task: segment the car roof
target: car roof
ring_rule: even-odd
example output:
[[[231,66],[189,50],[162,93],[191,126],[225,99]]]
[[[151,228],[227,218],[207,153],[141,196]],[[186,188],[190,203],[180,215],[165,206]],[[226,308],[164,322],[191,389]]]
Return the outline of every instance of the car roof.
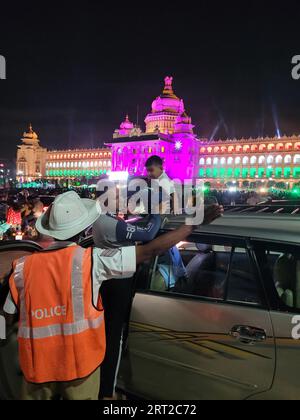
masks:
[[[240,237],[244,237],[267,241],[275,241],[286,242],[296,244],[300,244],[300,217],[291,215],[254,214],[224,214],[224,215],[209,225],[200,226],[195,229],[195,234],[222,235]],[[162,230],[172,230],[184,222],[184,216],[171,216]]]

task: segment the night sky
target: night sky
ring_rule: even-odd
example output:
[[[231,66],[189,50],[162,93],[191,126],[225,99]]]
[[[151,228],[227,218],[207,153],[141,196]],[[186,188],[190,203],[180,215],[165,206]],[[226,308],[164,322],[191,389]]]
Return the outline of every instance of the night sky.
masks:
[[[138,103],[141,124],[150,109],[152,100],[161,93],[164,76],[173,75],[176,95],[184,99],[187,111],[192,117],[198,135],[210,138],[215,131],[215,138],[276,135],[276,123],[282,134],[300,133],[300,81],[294,81],[291,76],[291,58],[300,53],[299,7],[296,1],[281,2],[281,6],[274,2],[243,1],[235,2],[206,1],[190,2],[140,2],[136,5],[132,2],[94,2],[86,0],[77,5],[73,2],[38,2],[39,6],[30,2],[8,2],[5,7],[1,2],[0,17],[0,54],[7,59],[7,80],[0,80],[0,158],[14,158],[20,137],[31,121],[44,146],[49,148],[96,147],[111,139],[112,133],[119,125],[127,112],[135,123]]]

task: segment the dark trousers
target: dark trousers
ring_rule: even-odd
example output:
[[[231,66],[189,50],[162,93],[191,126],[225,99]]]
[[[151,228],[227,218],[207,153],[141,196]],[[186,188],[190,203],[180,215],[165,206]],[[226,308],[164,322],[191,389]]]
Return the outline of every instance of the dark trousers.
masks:
[[[128,279],[115,279],[104,281],[101,287],[101,293],[103,305],[105,313],[106,341],[106,353],[105,358],[101,367],[101,377],[100,398],[109,398],[113,396],[115,388],[124,341],[127,337],[127,331],[133,295],[133,278]]]

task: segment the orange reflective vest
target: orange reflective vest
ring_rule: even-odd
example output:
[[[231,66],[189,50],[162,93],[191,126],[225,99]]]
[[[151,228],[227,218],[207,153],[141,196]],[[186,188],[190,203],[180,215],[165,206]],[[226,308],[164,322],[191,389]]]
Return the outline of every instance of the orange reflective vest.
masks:
[[[104,314],[100,297],[97,309],[93,306],[92,285],[92,248],[86,250],[78,246],[57,250],[33,254],[15,261],[15,268],[10,280],[10,288],[12,296],[19,309],[20,316],[18,337],[20,365],[26,380],[33,383],[58,382],[63,382],[87,377],[101,365],[105,354],[105,337]]]

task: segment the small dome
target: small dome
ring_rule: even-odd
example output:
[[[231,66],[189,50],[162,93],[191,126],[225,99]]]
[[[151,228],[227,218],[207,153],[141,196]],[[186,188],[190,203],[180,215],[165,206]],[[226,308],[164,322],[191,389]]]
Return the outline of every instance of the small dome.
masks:
[[[122,130],[130,130],[134,128],[134,125],[131,121],[130,123],[129,117],[127,114],[126,117],[125,121],[121,123],[120,128]]]

